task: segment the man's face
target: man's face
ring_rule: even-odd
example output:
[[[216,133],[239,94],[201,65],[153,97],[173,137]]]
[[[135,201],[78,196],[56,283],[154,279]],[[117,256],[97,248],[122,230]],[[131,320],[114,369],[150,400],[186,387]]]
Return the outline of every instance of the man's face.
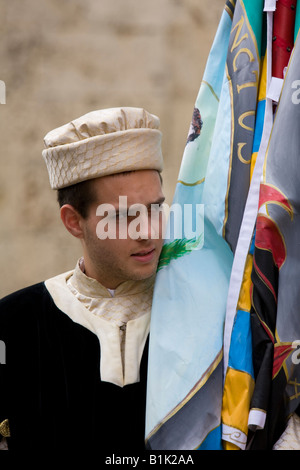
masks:
[[[97,202],[90,207],[89,215],[87,219],[82,220],[84,256],[86,273],[88,276],[96,279],[108,288],[115,288],[121,283],[128,280],[142,280],[150,277],[156,272],[158,261],[162,246],[162,216],[154,210],[162,205],[164,201],[160,177],[156,170],[142,170],[139,171],[107,176],[95,179],[93,185]]]

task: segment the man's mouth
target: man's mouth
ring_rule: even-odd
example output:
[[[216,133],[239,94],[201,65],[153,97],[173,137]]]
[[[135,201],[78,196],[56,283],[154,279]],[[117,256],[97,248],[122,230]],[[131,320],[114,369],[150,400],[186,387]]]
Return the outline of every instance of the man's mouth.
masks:
[[[153,248],[146,250],[142,250],[139,252],[135,253],[131,255],[134,259],[140,262],[144,262],[144,263],[152,261],[155,255],[155,248]]]

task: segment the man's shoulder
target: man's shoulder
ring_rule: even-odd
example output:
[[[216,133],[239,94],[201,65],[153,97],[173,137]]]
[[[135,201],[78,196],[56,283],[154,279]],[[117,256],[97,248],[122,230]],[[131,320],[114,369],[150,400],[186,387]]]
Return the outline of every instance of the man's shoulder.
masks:
[[[40,282],[35,284],[28,286],[11,293],[0,299],[0,322],[5,322],[9,318],[12,322],[23,317],[27,312],[37,310],[41,304],[45,304],[45,302],[50,301],[51,303],[51,298],[45,286],[44,282]]]
[[[70,275],[73,271],[67,271],[69,272],[62,273],[54,277],[47,280],[36,283],[20,289],[13,292],[0,299],[0,312],[4,308],[18,304],[31,304],[36,305],[36,303],[40,301],[51,300],[52,298],[51,294],[47,286],[48,282],[53,283],[66,284],[62,281],[65,281]]]
[[[22,288],[7,295],[0,299],[0,309],[6,306],[13,305],[20,302],[32,302],[36,301],[38,297],[42,297],[46,292],[45,282],[40,282],[35,284]]]
[[[15,328],[27,330],[38,324],[43,325],[47,324],[50,320],[57,317],[57,313],[61,310],[56,305],[55,300],[52,294],[47,287],[47,280],[45,280],[28,286],[15,291],[0,299],[0,334]],[[67,318],[67,315],[59,315],[59,318]],[[59,274],[57,278],[62,277]]]

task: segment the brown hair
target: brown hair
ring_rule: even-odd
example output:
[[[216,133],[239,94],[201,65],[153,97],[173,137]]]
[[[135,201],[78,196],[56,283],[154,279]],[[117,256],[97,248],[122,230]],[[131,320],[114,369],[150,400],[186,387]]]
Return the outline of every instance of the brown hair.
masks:
[[[72,205],[77,212],[85,219],[89,216],[89,210],[91,205],[96,202],[95,195],[93,188],[93,183],[94,179],[90,179],[64,188],[59,189],[57,192],[57,199],[60,207],[66,204]],[[137,170],[129,170],[115,175],[125,175],[129,173],[135,172]],[[158,172],[161,183],[162,183],[162,177],[160,172]]]
[[[77,183],[68,187],[62,188],[57,191],[57,199],[60,207],[66,204],[72,205],[79,214],[85,219],[88,217],[89,209],[91,204],[95,202],[95,198],[93,188],[93,180],[88,180],[81,182]]]

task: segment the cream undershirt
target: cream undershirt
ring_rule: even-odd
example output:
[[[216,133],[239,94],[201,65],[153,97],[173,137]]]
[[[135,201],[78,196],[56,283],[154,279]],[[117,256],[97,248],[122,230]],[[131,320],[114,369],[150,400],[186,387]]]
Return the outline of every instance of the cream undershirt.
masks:
[[[154,276],[149,279],[141,281],[127,281],[123,283],[114,290],[113,294],[96,280],[86,276],[80,267],[83,260],[79,260],[74,270],[57,276],[45,281],[45,285],[58,308],[68,315],[71,319],[92,331],[98,337],[101,349],[100,366],[101,380],[113,383],[121,387],[139,381],[140,376],[139,372],[141,359],[150,327],[150,317],[153,292]]]

